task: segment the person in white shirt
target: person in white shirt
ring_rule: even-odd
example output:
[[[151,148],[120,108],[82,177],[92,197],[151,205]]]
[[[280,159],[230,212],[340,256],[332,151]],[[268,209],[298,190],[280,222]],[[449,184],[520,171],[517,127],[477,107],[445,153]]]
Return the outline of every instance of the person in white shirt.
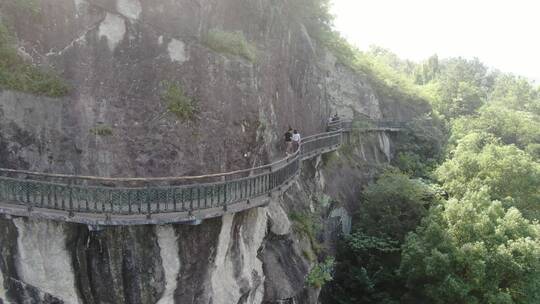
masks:
[[[298,149],[301,141],[301,137],[299,132],[295,129],[293,132],[292,138],[293,146],[293,151],[295,151],[295,153]]]

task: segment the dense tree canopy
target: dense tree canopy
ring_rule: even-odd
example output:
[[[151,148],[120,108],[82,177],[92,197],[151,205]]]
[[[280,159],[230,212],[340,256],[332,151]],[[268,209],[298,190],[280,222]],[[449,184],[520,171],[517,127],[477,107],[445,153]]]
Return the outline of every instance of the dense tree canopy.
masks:
[[[415,229],[427,212],[430,204],[437,199],[437,191],[429,185],[418,179],[411,179],[405,174],[394,171],[388,171],[379,177],[377,181],[367,186],[362,196],[362,202],[357,213],[354,217],[354,232],[344,238],[339,247],[337,258],[339,262],[336,267],[334,280],[329,285],[330,293],[323,293],[324,303],[338,303],[342,304],[365,303],[398,303],[405,285],[397,273],[400,262],[400,248],[407,233]]]
[[[526,111],[540,115],[540,89],[533,86],[530,81],[524,78],[508,74],[504,74],[497,77],[490,99],[491,103],[519,111]]]
[[[525,78],[491,69],[477,59],[452,58],[442,59],[435,55],[420,63],[401,59],[387,49],[374,47],[364,53],[359,51],[329,29],[320,39],[343,65],[367,76],[378,95],[405,103],[429,102],[433,112],[408,123],[408,131],[402,132],[393,141],[396,154],[392,162],[402,173],[395,171],[386,172],[364,190],[358,200],[357,213],[353,219],[354,231],[341,242],[336,259],[335,279],[323,292],[324,303],[540,303],[540,228],[537,222],[540,218],[540,88]]]
[[[504,201],[509,205],[517,206],[526,215],[535,217],[540,215],[540,163],[534,161],[531,156],[513,145],[502,145],[493,137],[485,133],[470,133],[460,140],[456,148],[452,151],[451,156],[435,172],[438,179],[443,183],[443,187],[454,197],[461,198],[468,193],[477,191],[483,188],[487,188],[492,198]]]
[[[487,191],[483,190],[478,192],[470,193],[460,200],[452,199],[446,203],[431,209],[430,213],[416,232],[409,236],[403,251],[400,272],[406,279],[411,292],[407,297],[411,300],[416,297],[429,300],[433,303],[540,303],[540,226],[524,218],[516,208],[505,209],[500,202],[491,200]]]
[[[522,149],[526,149],[529,145],[540,143],[540,116],[534,114],[529,112],[515,110],[500,106],[492,105],[482,107],[479,111],[478,115],[461,117],[455,120],[452,127],[452,136],[451,141],[454,142],[470,133],[477,132],[485,132],[491,134],[495,137],[500,139],[503,144],[514,144]]]
[[[388,237],[393,240],[402,241],[407,233],[415,228],[426,213],[429,205],[436,195],[435,191],[428,185],[417,179],[410,179],[406,174],[391,172],[387,172],[380,177],[377,182],[368,186],[363,192],[363,199],[358,210],[357,227],[368,235],[382,237]]]

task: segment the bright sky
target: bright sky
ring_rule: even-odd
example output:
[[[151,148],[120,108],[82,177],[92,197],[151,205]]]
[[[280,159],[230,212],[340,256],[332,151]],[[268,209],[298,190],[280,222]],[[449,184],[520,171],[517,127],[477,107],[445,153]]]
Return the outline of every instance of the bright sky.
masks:
[[[536,0],[334,0],[332,11],[336,17],[335,26],[349,41],[364,50],[370,45],[378,45],[389,49],[401,57],[418,61],[437,53],[440,58],[461,56],[468,58],[476,57],[489,66],[497,68],[503,71],[525,76],[540,82],[540,1]]]

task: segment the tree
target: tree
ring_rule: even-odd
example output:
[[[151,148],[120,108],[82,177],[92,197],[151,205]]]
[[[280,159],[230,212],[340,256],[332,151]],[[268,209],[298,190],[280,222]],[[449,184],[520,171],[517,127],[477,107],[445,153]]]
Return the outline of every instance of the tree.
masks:
[[[440,73],[440,65],[439,60],[436,54],[427,59],[427,60],[420,65],[418,65],[416,69],[413,73],[413,77],[415,81],[415,83],[421,85],[425,85],[436,79]]]
[[[410,293],[402,300],[412,302],[451,303],[540,303],[540,226],[525,219],[516,208],[505,209],[502,203],[492,200],[484,188],[478,192],[470,192],[460,200],[453,199],[430,210],[430,214],[416,232],[409,235],[403,248],[400,272],[406,279]]]
[[[396,157],[392,159],[392,164],[408,175],[414,177],[429,178],[431,172],[438,164],[442,159],[445,144],[447,136],[445,133],[445,127],[441,119],[434,115],[429,115],[417,118],[407,123],[407,128],[401,131],[399,136],[395,137],[393,141],[396,152]]]
[[[540,215],[540,163],[534,161],[531,156],[513,145],[502,145],[490,134],[473,132],[459,140],[457,146],[451,153],[451,158],[447,159],[435,172],[436,177],[442,182],[444,188],[452,196],[460,199],[469,192],[475,192],[482,188],[487,188],[492,198],[503,201],[508,205],[515,206],[528,216],[535,218]]]
[[[350,236],[346,236],[339,244],[334,279],[323,291],[322,297],[325,303],[398,303],[403,291],[404,282],[396,275],[400,264],[400,247],[407,234],[415,229],[427,211],[430,204],[438,198],[437,191],[419,179],[411,179],[405,174],[393,171],[387,171],[374,183],[365,188],[359,208],[353,219],[356,224],[353,232]]]
[[[452,128],[452,136],[450,141],[454,143],[468,134],[474,132],[485,132],[490,134],[499,139],[503,144],[514,144],[521,149],[525,149],[531,144],[540,143],[540,116],[534,114],[529,112],[514,110],[502,106],[492,105],[481,107],[478,116],[467,116],[454,120]]]
[[[535,88],[531,82],[525,78],[508,74],[503,74],[496,78],[496,79],[493,91],[490,97],[491,102],[514,110],[532,112],[540,115],[540,88]]]
[[[411,179],[406,175],[402,173],[392,172],[387,172],[378,179],[376,183],[369,185],[362,193],[362,200],[357,213],[357,225],[354,227],[370,236],[387,237],[393,240],[403,241],[408,232],[414,230],[416,226],[420,223],[421,218],[426,214],[429,204],[433,201],[436,196],[436,192],[428,185],[417,179]]]
[[[493,77],[489,74],[486,66],[481,63],[478,59],[468,60],[461,58],[451,58],[442,62],[440,73],[435,82],[434,95],[435,99],[433,103],[436,110],[448,119],[452,119],[460,116],[472,114],[486,102],[488,92],[493,84]]]

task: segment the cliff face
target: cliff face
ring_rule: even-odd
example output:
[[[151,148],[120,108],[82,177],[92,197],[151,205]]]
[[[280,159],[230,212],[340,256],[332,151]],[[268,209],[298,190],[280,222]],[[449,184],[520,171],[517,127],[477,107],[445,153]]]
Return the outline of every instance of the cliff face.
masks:
[[[365,78],[336,63],[334,57],[320,48],[291,8],[291,1],[257,0],[40,0],[37,12],[30,14],[9,4],[16,0],[0,0],[0,16],[17,37],[18,53],[36,65],[54,68],[72,87],[67,97],[55,99],[0,89],[0,166],[29,170],[107,176],[175,176],[223,171],[248,167],[282,157],[281,135],[290,124],[306,135],[321,132],[329,115],[337,110],[345,117],[364,114],[374,118],[411,116],[391,100],[377,94]],[[323,226],[317,238],[331,249],[340,218],[346,223],[362,184],[371,179],[373,170],[356,164],[386,162],[391,155],[391,141],[387,134],[362,135],[360,144],[351,152],[352,158],[338,153],[333,162],[317,160],[304,163],[303,175],[283,197],[275,199],[268,207],[206,221],[200,226],[177,225],[106,228],[100,231],[89,231],[87,226],[7,217],[0,219],[0,303],[316,303],[317,291],[305,285],[305,277],[314,263],[312,243],[287,217],[293,212],[311,213]],[[217,52],[205,42],[208,33],[215,29],[225,32],[240,32],[257,51],[254,59]],[[165,83],[177,83],[198,105],[194,120],[184,121],[169,112],[167,103],[161,96],[166,88]],[[95,128],[107,128],[107,134],[98,134]]]
[[[106,176],[130,175],[147,176],[180,175],[248,167],[274,157],[285,128],[291,125],[307,135],[321,130],[330,113],[337,109],[345,116],[351,116],[354,111],[376,118],[382,116],[378,97],[365,79],[336,64],[335,59],[317,46],[287,1],[200,0],[151,1],[129,0],[106,1],[90,0],[40,0],[38,13],[30,14],[7,4],[16,0],[2,0],[1,15],[17,37],[19,53],[36,64],[52,67],[73,87],[67,97],[57,100],[4,91],[0,94],[3,141],[21,143],[0,151],[2,157],[11,167]],[[207,47],[207,33],[215,29],[228,33],[240,32],[256,50],[253,61],[240,56],[217,52]],[[197,104],[198,110],[194,121],[182,121],[168,111],[167,102],[160,97],[165,89],[164,83],[177,83]],[[107,128],[110,134],[96,135],[95,128]]]

